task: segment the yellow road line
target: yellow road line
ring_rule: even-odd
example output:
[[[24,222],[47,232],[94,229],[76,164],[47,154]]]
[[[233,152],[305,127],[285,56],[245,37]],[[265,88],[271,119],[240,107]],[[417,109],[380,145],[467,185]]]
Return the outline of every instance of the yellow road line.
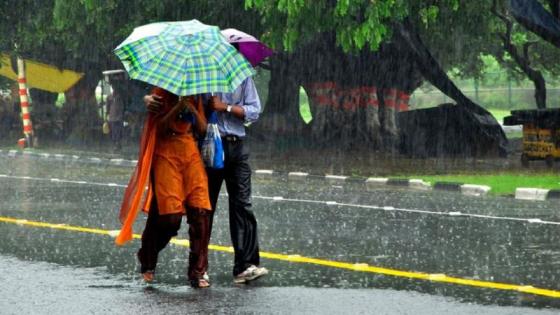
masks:
[[[513,291],[532,294],[549,297],[560,298],[560,291],[547,289],[538,288],[528,285],[519,285],[477,280],[463,278],[451,277],[444,274],[431,274],[419,272],[407,271],[378,267],[369,265],[335,261],[306,257],[298,255],[287,255],[261,251],[259,256],[269,259],[324,266],[334,268],[350,270],[358,272],[362,272],[379,274],[404,278],[409,278],[429,281],[433,282],[448,283],[474,287]],[[105,235],[115,237],[117,233],[114,231],[58,224],[39,222],[0,216],[0,222],[36,227]],[[233,247],[210,244],[209,249],[217,251],[233,253]],[[180,246],[189,246],[188,240],[180,239],[172,239],[171,243]],[[134,233],[133,237],[139,239],[140,235]]]

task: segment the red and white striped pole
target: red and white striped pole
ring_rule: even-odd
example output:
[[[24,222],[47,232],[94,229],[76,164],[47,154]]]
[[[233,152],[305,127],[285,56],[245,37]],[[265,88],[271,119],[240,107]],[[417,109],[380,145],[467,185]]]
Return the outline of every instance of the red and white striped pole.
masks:
[[[31,116],[29,108],[29,99],[27,89],[27,85],[24,60],[18,56],[17,60],[18,76],[19,93],[21,109],[23,124],[23,131],[26,138],[18,140],[18,145],[21,147],[32,146],[33,129],[32,128]]]

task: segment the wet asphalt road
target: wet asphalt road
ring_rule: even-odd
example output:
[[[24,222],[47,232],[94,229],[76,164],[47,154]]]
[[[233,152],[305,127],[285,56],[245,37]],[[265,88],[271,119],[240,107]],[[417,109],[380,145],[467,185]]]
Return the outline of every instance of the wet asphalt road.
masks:
[[[558,313],[559,299],[507,291],[441,283],[339,269],[333,267],[263,259],[263,264],[273,270],[268,277],[244,287],[236,287],[231,282],[232,254],[213,250],[210,256],[210,271],[213,287],[209,290],[193,290],[185,285],[187,248],[172,245],[161,254],[157,275],[158,284],[148,289],[139,282],[134,254],[138,246],[137,241],[122,248],[115,247],[109,236],[36,227],[0,222],[0,295],[1,313],[127,313],[151,313],[198,312],[283,313],[294,312],[404,314],[517,314]],[[253,207],[259,222],[261,251],[309,257],[411,271],[560,290],[560,278],[557,266],[560,262],[560,225],[514,220],[510,218],[538,218],[544,221],[560,222],[560,205],[553,202],[528,202],[496,197],[472,198],[450,193],[385,190],[365,191],[363,184],[330,185],[321,180],[289,181],[280,176],[266,179],[255,178]],[[116,216],[123,190],[132,169],[128,167],[33,159],[29,157],[0,157],[0,179],[0,217],[109,230],[119,229]],[[229,246],[226,204],[222,197],[211,243]],[[501,218],[444,215],[456,211]],[[55,181],[51,178],[85,181],[81,184]],[[141,233],[144,218],[138,220],[135,232]],[[364,206],[394,207],[386,210]],[[186,238],[186,228],[179,237]]]

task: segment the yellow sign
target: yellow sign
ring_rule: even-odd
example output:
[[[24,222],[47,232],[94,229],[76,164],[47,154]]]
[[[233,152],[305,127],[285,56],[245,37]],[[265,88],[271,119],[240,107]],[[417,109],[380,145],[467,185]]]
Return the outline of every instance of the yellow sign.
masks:
[[[61,70],[53,66],[38,62],[25,59],[27,83],[29,88],[35,88],[56,93],[62,93],[68,90],[82,78],[83,73],[79,73],[69,70]],[[0,54],[0,75],[4,76],[12,80],[17,81],[17,73],[13,71],[9,55],[5,54]]]

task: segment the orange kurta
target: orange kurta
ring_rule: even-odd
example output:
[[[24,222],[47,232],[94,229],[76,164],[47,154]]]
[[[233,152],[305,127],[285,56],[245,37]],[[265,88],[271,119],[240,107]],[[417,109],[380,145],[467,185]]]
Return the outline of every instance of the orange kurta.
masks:
[[[175,135],[162,139],[158,139],[156,144],[155,155],[152,163],[153,181],[155,188],[156,198],[160,215],[180,213],[185,213],[185,204],[192,208],[211,209],[208,190],[208,182],[204,165],[202,161],[194,138],[190,132],[189,134]]]
[[[163,97],[163,112],[157,115],[150,114],[145,124],[141,139],[138,163],[125,192],[119,218],[123,226],[115,242],[120,245],[132,240],[132,227],[140,208],[140,203],[144,200],[142,208],[146,211],[150,204],[154,183],[159,213],[161,215],[179,213],[185,213],[185,206],[195,208],[211,210],[208,191],[208,181],[201,157],[193,135],[192,124],[178,119],[171,120],[168,131],[158,131],[158,123],[161,119],[178,101],[177,96],[157,87],[152,93]],[[197,110],[203,114],[202,101],[199,97],[197,104]],[[148,192],[144,198],[144,189],[150,184]],[[154,175],[154,181],[150,180],[150,175]]]

